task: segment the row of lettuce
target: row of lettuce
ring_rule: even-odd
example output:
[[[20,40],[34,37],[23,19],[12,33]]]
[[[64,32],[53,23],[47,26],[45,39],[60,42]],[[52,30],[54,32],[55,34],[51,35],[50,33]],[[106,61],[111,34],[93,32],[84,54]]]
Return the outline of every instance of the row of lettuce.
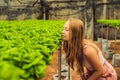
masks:
[[[100,24],[101,24],[110,26],[116,28],[120,28],[120,19],[116,20],[110,20],[104,19],[100,19],[96,21]]]
[[[59,20],[25,20],[23,21],[0,21],[0,80],[37,80],[42,78],[45,74],[46,65],[50,64],[51,62],[53,52],[58,48],[61,36],[61,32],[63,28],[63,25],[65,21]]]

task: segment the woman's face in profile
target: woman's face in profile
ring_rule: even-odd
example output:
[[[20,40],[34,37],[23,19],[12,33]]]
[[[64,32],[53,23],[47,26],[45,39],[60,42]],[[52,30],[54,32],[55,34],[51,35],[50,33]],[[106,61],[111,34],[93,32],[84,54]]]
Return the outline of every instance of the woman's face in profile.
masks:
[[[70,34],[69,25],[69,21],[68,21],[64,24],[64,28],[62,32],[62,39],[65,41],[69,41],[69,32]]]

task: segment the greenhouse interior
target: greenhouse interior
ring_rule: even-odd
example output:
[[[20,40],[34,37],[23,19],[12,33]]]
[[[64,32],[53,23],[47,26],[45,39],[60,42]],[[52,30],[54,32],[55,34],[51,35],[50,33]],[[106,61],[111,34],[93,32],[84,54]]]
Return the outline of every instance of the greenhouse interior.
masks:
[[[0,80],[120,80],[120,0],[0,0]],[[100,56],[102,55],[108,64],[112,67],[116,74],[110,73],[109,69],[104,73],[104,63],[99,63],[101,59],[99,58],[99,54],[94,46],[89,45],[88,48],[84,49],[84,45],[82,45],[82,39],[79,39],[80,45],[76,44],[78,37],[73,37],[78,32],[74,31],[75,34],[73,36],[72,29],[74,27],[68,26],[70,30],[66,30],[65,23],[68,21],[70,26],[70,21],[67,20],[73,19],[71,18],[78,19],[83,22],[84,28],[84,33],[83,38],[90,41],[98,47],[102,54]],[[89,64],[94,70],[88,77],[84,76],[85,71],[88,72],[90,71],[86,68],[89,66],[84,65],[85,58]],[[68,32],[70,36],[68,40],[64,40],[64,35]],[[92,50],[98,54],[91,55],[86,53],[92,53]],[[76,21],[75,26],[79,25]],[[77,57],[77,52],[79,53]],[[73,55],[70,53],[75,53]],[[81,35],[81,33],[77,35]],[[78,49],[81,50],[76,51]],[[97,58],[94,56],[98,56]],[[109,66],[106,67],[109,68]],[[90,58],[95,58],[93,59]],[[98,59],[98,64],[97,62]]]

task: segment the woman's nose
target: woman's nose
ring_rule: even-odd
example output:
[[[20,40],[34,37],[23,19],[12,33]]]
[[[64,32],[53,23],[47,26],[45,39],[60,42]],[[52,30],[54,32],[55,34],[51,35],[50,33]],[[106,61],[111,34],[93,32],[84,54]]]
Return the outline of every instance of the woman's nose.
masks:
[[[64,34],[64,30],[63,29],[62,34]]]
[[[62,32],[62,37],[64,34],[64,29]]]
[[[63,35],[64,31],[64,29],[62,32]]]

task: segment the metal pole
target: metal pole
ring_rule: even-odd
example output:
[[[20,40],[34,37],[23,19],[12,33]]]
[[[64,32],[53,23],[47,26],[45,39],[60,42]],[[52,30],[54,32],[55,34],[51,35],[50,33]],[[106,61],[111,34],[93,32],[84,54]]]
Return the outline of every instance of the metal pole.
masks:
[[[114,49],[115,51],[116,47],[117,41],[116,42],[117,38],[117,28],[115,26],[115,41],[114,44],[115,42]]]
[[[71,80],[71,75],[70,77],[71,73],[70,75],[71,70],[70,72],[70,67],[68,67],[68,80]]]
[[[107,51],[109,46],[108,45],[109,41],[108,43],[109,37],[108,33],[109,29],[109,26],[107,26],[107,32],[106,36],[107,40]]]
[[[92,0],[92,11],[93,23],[93,32],[94,30],[92,39],[94,40],[95,38],[94,39],[95,34],[95,30],[94,32],[95,28],[96,21],[95,12],[95,8],[96,6],[94,0]]]
[[[62,53],[61,47],[61,43],[60,46],[58,50],[59,51],[58,54],[58,80],[61,80],[61,55],[62,57],[61,51]]]

